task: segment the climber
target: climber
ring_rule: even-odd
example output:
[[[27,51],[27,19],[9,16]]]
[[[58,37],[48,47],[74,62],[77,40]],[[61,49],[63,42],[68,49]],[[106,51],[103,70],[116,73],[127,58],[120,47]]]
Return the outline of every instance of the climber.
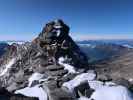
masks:
[[[48,58],[49,56],[51,60],[52,58],[52,61],[56,63],[54,57],[57,50],[58,52],[58,48],[62,47],[66,48],[64,46],[65,42],[66,44],[65,39],[67,38],[69,31],[69,27],[65,24],[64,23],[62,20],[58,19],[59,20],[56,20],[46,24],[42,31],[39,35],[38,40],[39,38],[39,45],[42,49],[43,47],[45,51],[46,50]]]
[[[65,24],[64,23],[62,20],[59,19],[54,21],[54,26],[53,26],[56,31],[57,35],[57,43],[59,44],[63,43],[63,42],[68,35],[69,31],[69,27]]]
[[[39,39],[41,43],[46,44],[55,44],[55,43],[59,44],[63,43],[63,42],[67,36],[69,32],[69,27],[65,24],[64,23],[62,20],[58,19],[58,20],[53,21],[47,24],[46,25],[43,29],[41,33],[39,35]]]

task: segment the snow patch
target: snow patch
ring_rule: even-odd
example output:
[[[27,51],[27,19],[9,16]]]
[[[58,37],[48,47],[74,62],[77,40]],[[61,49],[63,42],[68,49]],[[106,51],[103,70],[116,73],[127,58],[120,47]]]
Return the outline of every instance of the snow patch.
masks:
[[[133,100],[133,96],[128,90],[126,87],[122,86],[118,85],[120,86],[102,86],[101,88],[97,88],[93,94],[92,94],[90,98],[85,97],[81,97],[77,100]]]
[[[12,43],[20,44],[21,45],[25,43],[24,41],[11,41],[9,42],[10,41],[6,42],[10,45],[14,44]]]
[[[118,84],[114,84],[116,83],[109,81],[111,82],[106,82],[105,85],[108,86],[116,86]]]
[[[97,46],[93,44],[94,45],[90,44],[86,44],[78,43],[79,46],[84,47],[85,46],[93,49]]]
[[[131,78],[127,81],[132,82],[133,82],[133,79]]]
[[[91,88],[95,90],[100,88],[103,87],[104,83],[100,81],[94,80],[92,81],[88,81],[88,83],[90,87]]]
[[[36,72],[35,74],[34,72],[28,80],[29,84],[28,83],[28,87],[15,91],[15,94],[20,94],[30,97],[36,97],[40,99],[38,100],[48,100],[48,97],[46,91],[42,88],[40,84],[33,86],[32,87],[32,83],[35,81],[38,81],[40,83],[42,81],[46,81],[47,79],[47,77],[43,74],[41,74]]]
[[[10,69],[13,64],[14,64],[16,59],[14,58],[10,60],[8,64],[5,65],[3,70],[1,70],[0,75],[1,76],[5,75],[7,73],[8,69]]]
[[[89,98],[85,97],[80,97],[80,98],[76,100],[91,100]]]
[[[63,68],[69,71],[67,72],[71,73],[76,73],[76,72],[75,68],[71,65],[64,63],[65,59],[64,57],[60,57],[58,63],[66,68]]]
[[[79,75],[77,75],[74,79],[64,83],[63,84],[62,86],[67,87],[72,93],[73,91],[73,89],[79,85],[81,85],[79,84],[85,81],[90,81],[95,79],[96,75],[96,74],[92,72],[93,73],[88,72],[90,73],[83,73]]]
[[[15,94],[22,94],[26,96],[32,97],[36,97],[40,99],[38,100],[48,100],[48,98],[47,94],[43,89],[43,88],[38,85],[37,85],[33,87],[26,87],[26,88],[15,91]]]
[[[95,91],[90,98],[90,100],[92,99],[97,100],[133,100],[132,96],[131,98],[131,93],[127,90],[128,89],[122,86],[114,86],[110,87],[108,86],[104,86],[100,88]]]
[[[34,72],[28,80],[29,82],[28,86],[30,87],[32,85],[33,81],[38,81],[45,80],[46,79],[44,75],[45,74],[41,74],[36,72],[35,74]]]
[[[126,44],[125,44],[122,46],[133,49],[133,46]]]
[[[66,87],[70,90],[69,91],[73,93],[74,92],[74,88],[78,86],[81,83],[87,80],[90,87],[91,88],[95,90],[95,91],[91,96],[90,98],[85,97],[83,96],[76,100],[133,100],[133,94],[125,87],[120,85],[116,85],[116,84],[112,82],[108,82],[104,83],[100,81],[94,80],[96,76],[96,74],[88,72],[89,73],[84,73],[76,76],[74,79],[64,83],[62,86]]]

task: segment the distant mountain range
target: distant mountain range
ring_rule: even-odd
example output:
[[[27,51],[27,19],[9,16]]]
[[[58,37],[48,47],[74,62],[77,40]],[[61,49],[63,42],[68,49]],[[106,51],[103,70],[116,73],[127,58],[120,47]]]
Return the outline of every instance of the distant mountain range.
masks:
[[[88,56],[88,60],[90,63],[94,62],[92,63],[96,62],[106,59],[112,58],[112,57],[121,55],[122,54],[129,51],[129,48],[119,45],[113,44],[98,44],[94,45],[95,44],[91,45],[87,46],[89,45],[80,45],[81,50]]]
[[[61,20],[56,20],[46,24],[41,33],[39,33],[38,37],[34,38],[32,42],[18,41],[0,41],[0,85],[1,83],[0,92],[0,100],[133,100],[133,93],[130,91],[133,91],[133,66],[132,68],[133,63],[132,59],[133,59],[133,40],[99,40],[79,41],[75,42],[69,35],[69,27]]]
[[[15,40],[17,41],[13,40],[8,40],[6,41],[0,41],[0,45],[2,43],[6,43],[10,45],[14,43],[21,44],[27,41],[19,41]]]
[[[76,41],[77,44],[84,45],[91,45],[89,44],[94,45],[96,45],[101,44],[99,45],[104,44],[115,44],[124,46],[129,48],[133,48],[133,40],[129,39],[129,40],[124,39],[126,40],[86,40],[80,41]],[[0,41],[0,43],[6,43],[10,44],[14,43],[21,44],[27,41],[19,40],[7,40],[5,41]]]
[[[100,61],[105,59],[109,59],[115,56],[118,56],[124,53],[130,51],[128,50],[133,49],[133,40],[89,40],[87,41],[77,41],[77,42],[82,50],[84,52],[85,52],[89,59],[88,61],[92,63]]]
[[[91,63],[97,62],[102,60],[112,58],[110,57],[118,56],[125,52],[128,52],[129,49],[133,49],[133,40],[89,40],[87,41],[79,41],[75,42],[80,46],[80,48],[85,54],[86,52],[87,58],[88,56],[88,61]],[[26,41],[0,41],[0,56],[5,52],[5,48],[9,45],[14,44],[12,43],[22,44]]]
[[[129,51],[122,54],[117,57],[112,58],[108,59],[104,59],[103,61],[95,63],[96,70],[101,74],[105,73],[103,74],[107,75],[107,74],[109,75],[115,79],[120,78],[118,77],[126,78],[124,79],[131,81],[129,82],[133,83],[133,77],[132,79],[133,73],[132,74],[133,70],[133,51],[131,48]]]
[[[129,40],[124,39],[126,40],[89,40],[81,41],[77,41],[78,44],[95,44],[93,45],[98,44],[115,44],[124,46],[129,48],[133,48],[133,40],[129,39]]]
[[[6,52],[6,48],[13,44],[14,43],[18,44],[22,44],[26,41],[0,41],[0,57]]]

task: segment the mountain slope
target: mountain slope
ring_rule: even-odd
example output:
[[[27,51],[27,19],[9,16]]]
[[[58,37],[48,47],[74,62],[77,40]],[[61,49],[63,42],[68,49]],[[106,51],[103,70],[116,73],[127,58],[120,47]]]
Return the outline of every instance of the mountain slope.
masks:
[[[0,83],[3,88],[1,93],[0,91],[0,95],[4,96],[8,94],[7,96],[9,100],[38,100],[36,99],[43,100],[84,100],[85,98],[89,100],[107,100],[107,98],[112,98],[109,100],[126,100],[133,100],[133,94],[129,90],[126,85],[120,85],[115,83],[111,81],[101,81],[97,79],[98,75],[96,71],[92,69],[90,65],[88,64],[88,60],[85,54],[81,51],[79,47],[72,39],[69,35],[69,27],[61,20],[56,20],[46,24],[41,33],[32,42],[28,42],[21,44],[13,44],[8,48],[6,53],[1,57],[0,70]],[[111,97],[110,97],[109,93],[113,93]],[[2,93],[6,90],[5,94]],[[6,100],[8,99],[3,99]]]
[[[9,46],[7,43],[0,43],[0,57],[6,52],[6,48]]]
[[[98,43],[94,44],[93,43],[89,45],[87,44],[81,44],[83,45],[79,44],[79,45],[82,51],[87,55],[89,59],[88,60],[90,63],[94,63],[102,60],[111,58],[112,57],[118,56],[126,52],[130,51],[130,49],[126,47],[119,45],[107,43],[103,43],[99,44],[101,43],[96,44]]]
[[[104,61],[99,62],[95,65],[97,70],[100,74],[104,74],[108,75],[106,74],[110,75],[113,79],[121,78],[119,77],[124,78],[130,81],[133,81],[132,78],[133,80],[133,72],[132,74],[133,70],[133,65],[132,67],[133,63],[133,59],[132,61],[133,57],[133,50],[131,50],[127,52],[122,54],[117,57],[112,58],[107,60],[102,60]]]
[[[59,80],[53,80],[54,82],[58,82],[56,81],[60,80],[59,84],[66,80],[70,79],[71,79],[72,76],[69,77],[67,75],[71,74],[72,73],[76,73],[76,71],[81,71],[84,69],[89,69],[87,58],[85,55],[76,44],[69,35],[68,33],[64,33],[66,29],[66,25],[62,23],[62,27],[63,33],[59,33],[62,35],[62,34],[66,34],[64,38],[60,37],[64,40],[62,42],[59,38],[59,41],[55,41],[55,40],[52,35],[48,36],[45,40],[45,38],[43,38],[43,34],[47,34],[45,33],[52,34],[46,31],[49,31],[44,29],[47,28],[47,24],[46,25],[46,26],[39,35],[38,37],[31,42],[27,42],[23,44],[15,44],[15,43],[9,46],[6,53],[1,57],[0,70],[0,78],[1,86],[6,88],[9,91],[14,91],[27,85],[27,81],[30,76],[35,73],[41,73],[45,74],[45,77],[53,77]],[[60,57],[61,58],[63,58],[63,60],[59,62]],[[72,67],[73,71],[68,70]],[[62,78],[64,77],[65,74],[66,76],[66,79]],[[51,24],[52,23],[48,23],[50,26]],[[54,30],[52,31],[56,31],[58,29]],[[60,36],[59,34],[58,39]],[[54,32],[52,33],[55,34]],[[68,67],[69,64],[69,69]]]

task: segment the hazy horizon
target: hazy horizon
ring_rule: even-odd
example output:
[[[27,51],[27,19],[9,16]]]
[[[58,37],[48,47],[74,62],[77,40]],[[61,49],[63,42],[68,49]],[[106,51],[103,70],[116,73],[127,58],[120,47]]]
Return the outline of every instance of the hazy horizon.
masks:
[[[85,35],[79,36],[81,35],[74,37],[74,36],[70,34],[70,35],[74,41],[80,41],[93,40],[133,40],[132,36],[128,37],[130,36],[122,35],[116,35],[112,36],[111,34],[111,36],[109,35],[101,36],[97,35],[99,36],[93,35],[89,35],[85,36],[87,35],[83,36]],[[20,38],[10,39],[11,38],[8,39],[0,40],[0,42],[3,41],[25,41],[26,42],[27,41],[31,41],[37,37],[35,35],[34,37],[30,37],[30,39],[18,39]]]

